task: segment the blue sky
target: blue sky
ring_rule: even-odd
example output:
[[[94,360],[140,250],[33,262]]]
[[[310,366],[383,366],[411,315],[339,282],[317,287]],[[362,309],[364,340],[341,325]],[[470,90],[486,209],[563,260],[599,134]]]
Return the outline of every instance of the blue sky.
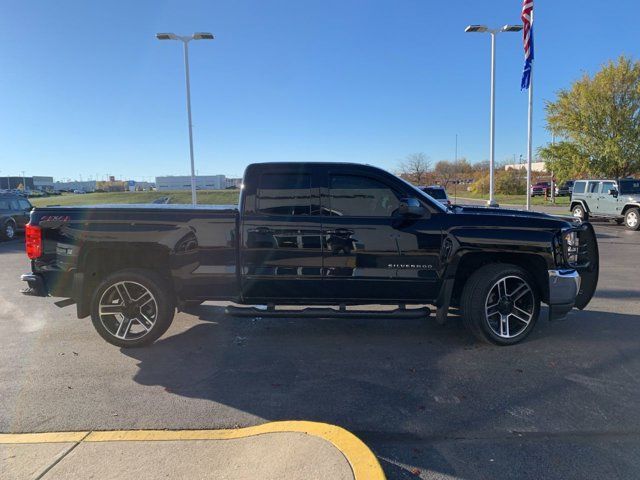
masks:
[[[466,1],[332,1],[247,1],[39,1],[3,2],[0,31],[0,174],[51,175],[58,179],[113,176],[140,179],[167,174],[187,174],[189,170],[182,47],[176,42],[159,42],[153,37],[156,32],[212,31],[217,39],[192,43],[190,51],[196,167],[200,174],[240,175],[247,164],[256,161],[363,161],[391,169],[407,154],[422,151],[434,161],[454,158],[455,134],[459,135],[459,154],[474,162],[488,158],[489,80],[489,36],[462,32],[468,23],[496,25],[519,22],[521,4],[518,0]],[[624,53],[640,59],[637,1],[608,2],[585,0],[579,3],[537,0],[535,12],[536,37],[534,146],[550,141],[544,126],[543,103],[584,72],[594,72],[603,63]],[[521,34],[501,34],[497,38],[496,157],[498,162],[526,152],[526,93],[518,90],[523,62]]]

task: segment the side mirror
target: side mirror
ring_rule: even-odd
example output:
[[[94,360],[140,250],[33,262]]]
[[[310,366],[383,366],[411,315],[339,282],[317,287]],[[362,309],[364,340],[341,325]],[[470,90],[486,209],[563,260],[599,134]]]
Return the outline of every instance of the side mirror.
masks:
[[[426,210],[416,198],[403,198],[398,209],[398,213],[402,216],[409,217],[422,217],[426,212]]]
[[[608,194],[613,196],[616,197],[618,196],[618,190],[614,188],[610,189],[609,188]]]

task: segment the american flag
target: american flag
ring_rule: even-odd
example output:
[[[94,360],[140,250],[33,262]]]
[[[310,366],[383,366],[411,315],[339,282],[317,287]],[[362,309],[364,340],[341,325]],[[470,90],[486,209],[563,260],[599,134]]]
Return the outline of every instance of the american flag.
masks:
[[[523,0],[523,4],[521,18],[523,22],[523,41],[524,45],[525,61],[521,83],[521,89],[528,89],[530,85],[531,70],[534,57],[533,26],[533,0]]]

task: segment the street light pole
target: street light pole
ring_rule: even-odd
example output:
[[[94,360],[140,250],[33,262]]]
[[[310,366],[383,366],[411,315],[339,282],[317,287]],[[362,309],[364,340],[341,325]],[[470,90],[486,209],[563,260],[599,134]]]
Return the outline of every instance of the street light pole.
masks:
[[[494,198],[494,182],[495,160],[495,41],[496,31],[490,31],[491,37],[491,82],[490,105],[490,143],[489,166],[490,170],[489,189],[489,197],[488,206],[493,207],[498,207],[498,205]]]
[[[489,188],[489,195],[488,206],[495,207],[499,206],[494,197],[495,142],[495,50],[496,34],[504,32],[517,32],[523,29],[522,25],[505,25],[499,29],[491,29],[484,25],[470,25],[465,28],[465,33],[489,33],[491,36],[491,70],[490,103],[490,141],[489,164],[490,171]]]
[[[160,40],[177,40],[182,42],[183,46],[185,70],[186,94],[186,101],[188,121],[189,142],[190,160],[191,186],[192,204],[195,206],[197,202],[195,168],[192,123],[191,101],[190,92],[190,75],[188,49],[188,45],[191,40],[212,40],[216,37],[210,33],[204,32],[199,32],[189,36],[180,36],[173,33],[160,33],[156,34],[156,38]]]
[[[189,63],[188,50],[188,41],[183,41],[184,53],[185,72],[186,90],[186,97],[188,121],[189,140],[190,158],[191,180],[191,184],[192,204],[195,205],[197,204],[195,171],[194,152],[193,142],[192,121],[190,89]]]

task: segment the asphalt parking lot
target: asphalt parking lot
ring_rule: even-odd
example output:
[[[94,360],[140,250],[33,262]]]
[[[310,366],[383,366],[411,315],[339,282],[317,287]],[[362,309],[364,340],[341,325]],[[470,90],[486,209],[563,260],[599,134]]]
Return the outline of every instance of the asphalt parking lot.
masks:
[[[318,320],[235,318],[225,315],[220,305],[205,303],[197,315],[179,314],[167,334],[149,349],[121,350],[102,341],[88,319],[78,320],[73,307],[58,309],[52,300],[21,296],[19,275],[30,268],[20,240],[0,244],[0,432],[40,432],[73,430],[215,428],[243,427],[278,420],[310,420],[339,425],[356,434],[376,453],[388,478],[640,478],[640,234],[609,223],[596,223],[601,257],[601,276],[596,296],[586,311],[575,311],[564,321],[548,322],[543,314],[530,338],[522,344],[503,349],[475,343],[455,317],[444,328],[430,320]]]

